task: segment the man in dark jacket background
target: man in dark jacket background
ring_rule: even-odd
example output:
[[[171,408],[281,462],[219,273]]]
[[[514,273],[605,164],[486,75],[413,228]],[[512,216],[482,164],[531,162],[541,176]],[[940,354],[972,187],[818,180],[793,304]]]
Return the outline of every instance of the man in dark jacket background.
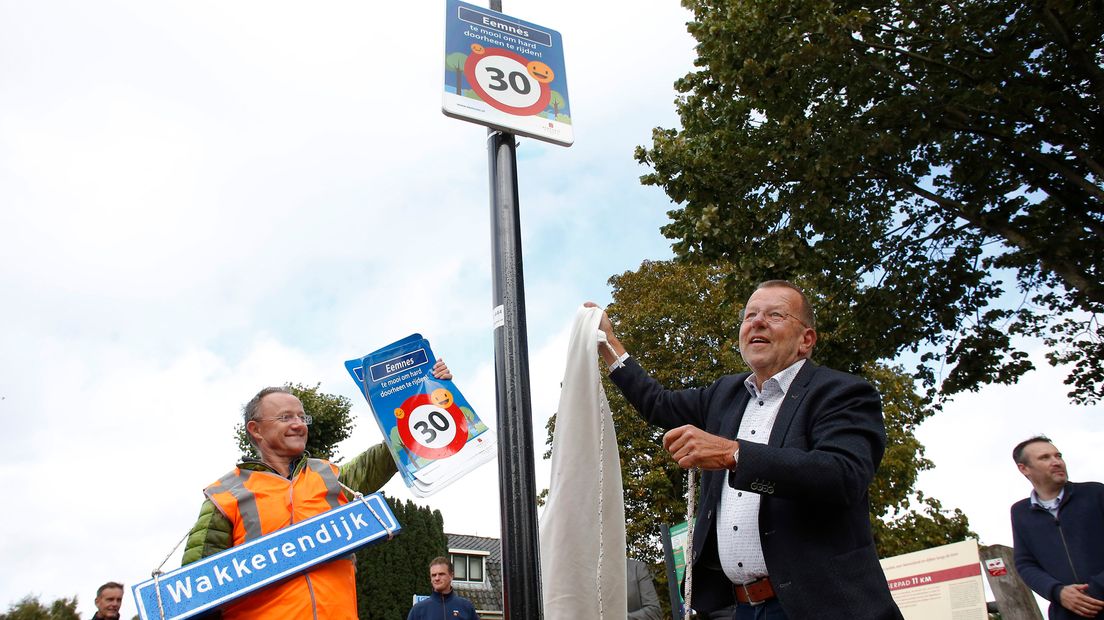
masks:
[[[469,600],[460,596],[453,590],[451,585],[454,575],[454,566],[448,558],[442,556],[432,559],[429,567],[431,584],[434,591],[428,598],[421,601],[412,608],[408,615],[407,620],[436,620],[440,618],[456,618],[460,620],[480,620],[473,605]]]
[[[94,601],[97,611],[93,616],[91,620],[118,620],[120,617],[120,610],[124,592],[124,588],[123,584],[117,582],[109,581],[98,588],[96,597]]]
[[[1080,618],[1104,618],[1104,485],[1098,482],[1070,483],[1063,457],[1047,436],[1035,436],[1020,443],[1013,449],[1013,458],[1018,468],[1031,483],[1033,488],[1029,497],[1014,504],[1011,509],[1015,563],[1020,576],[1031,589],[1051,602],[1048,616],[1053,620]]]

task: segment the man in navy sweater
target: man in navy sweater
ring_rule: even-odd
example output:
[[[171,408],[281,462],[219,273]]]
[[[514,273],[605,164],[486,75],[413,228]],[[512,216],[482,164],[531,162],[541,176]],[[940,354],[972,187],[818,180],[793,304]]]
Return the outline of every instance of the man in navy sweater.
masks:
[[[434,591],[428,598],[421,601],[414,606],[409,613],[407,620],[436,620],[441,619],[480,620],[473,605],[469,600],[458,595],[451,586],[454,575],[454,566],[447,557],[437,557],[430,562],[430,579]]]
[[[1019,469],[1034,487],[1030,496],[1014,504],[1011,509],[1015,563],[1020,576],[1031,589],[1051,602],[1048,616],[1052,620],[1083,618],[1104,618],[1104,489],[1099,482],[1070,483],[1062,455],[1046,436],[1035,436],[1020,443],[1013,449],[1013,458]]]

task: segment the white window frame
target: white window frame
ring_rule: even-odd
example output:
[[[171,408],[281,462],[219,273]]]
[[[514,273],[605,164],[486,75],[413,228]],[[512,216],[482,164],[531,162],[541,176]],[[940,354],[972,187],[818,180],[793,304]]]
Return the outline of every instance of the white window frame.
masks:
[[[455,565],[457,560],[456,556],[464,556],[465,562],[464,573],[466,578],[455,577],[454,581],[464,584],[468,583],[473,584],[480,584],[487,583],[487,559],[490,555],[488,551],[464,549],[449,549],[450,559]],[[468,558],[478,558],[482,566],[482,578],[478,580],[473,580],[468,577]]]

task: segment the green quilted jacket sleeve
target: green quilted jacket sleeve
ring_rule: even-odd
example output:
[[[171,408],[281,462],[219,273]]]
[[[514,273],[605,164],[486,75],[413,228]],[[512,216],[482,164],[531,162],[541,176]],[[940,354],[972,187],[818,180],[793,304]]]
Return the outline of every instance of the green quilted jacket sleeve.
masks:
[[[182,560],[182,565],[186,565],[224,550],[231,547],[233,526],[229,519],[218,510],[210,499],[206,499],[202,504],[199,516],[188,536]]]
[[[343,484],[363,494],[369,494],[378,491],[397,471],[396,464],[385,443],[381,443],[373,446],[347,463],[341,466],[339,478]]]

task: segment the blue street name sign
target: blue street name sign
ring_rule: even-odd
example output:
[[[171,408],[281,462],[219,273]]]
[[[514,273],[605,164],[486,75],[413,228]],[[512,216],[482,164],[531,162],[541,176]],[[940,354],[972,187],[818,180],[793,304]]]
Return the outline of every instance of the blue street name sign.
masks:
[[[304,571],[320,563],[349,554],[359,548],[382,541],[399,532],[401,528],[382,495],[376,493],[315,516],[239,546],[234,547],[137,585],[132,589],[140,617],[144,620],[160,619],[173,620],[188,618],[221,605],[280,580]]]

